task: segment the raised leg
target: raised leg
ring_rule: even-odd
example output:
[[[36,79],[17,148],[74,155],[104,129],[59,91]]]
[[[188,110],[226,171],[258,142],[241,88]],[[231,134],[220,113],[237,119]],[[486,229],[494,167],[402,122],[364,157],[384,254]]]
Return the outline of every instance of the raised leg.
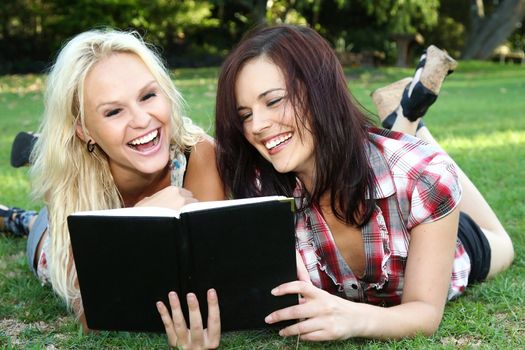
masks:
[[[424,125],[420,118],[424,116],[429,107],[436,101],[444,79],[457,67],[457,62],[453,59],[445,52],[432,45],[430,45],[420,59],[413,77],[405,78],[394,83],[374,91],[371,95],[373,101],[377,108],[383,127],[388,129],[392,129],[396,123],[402,123],[397,126],[410,134],[415,134],[416,130]],[[411,122],[419,120],[415,127]]]
[[[432,46],[427,49],[427,56],[422,58],[420,62],[425,61],[423,70],[419,65],[413,78],[406,78],[377,90],[372,93],[372,98],[377,108],[379,117],[382,121],[383,126],[393,130],[413,135],[435,146],[440,147],[426,126],[421,123],[421,119],[428,108],[435,100],[428,99],[426,106],[416,102],[416,108],[406,107],[412,101],[406,99],[407,91],[411,86],[415,86],[414,82],[419,80],[425,87],[437,96],[445,77],[456,67],[457,63],[447,55],[438,49]],[[491,247],[491,263],[488,278],[508,268],[514,257],[514,251],[512,241],[503,226],[490,206],[476,187],[459,166],[457,166],[459,181],[463,189],[463,194],[459,209],[469,215],[480,227],[484,233]],[[404,114],[406,110],[423,111],[423,114],[408,117]]]

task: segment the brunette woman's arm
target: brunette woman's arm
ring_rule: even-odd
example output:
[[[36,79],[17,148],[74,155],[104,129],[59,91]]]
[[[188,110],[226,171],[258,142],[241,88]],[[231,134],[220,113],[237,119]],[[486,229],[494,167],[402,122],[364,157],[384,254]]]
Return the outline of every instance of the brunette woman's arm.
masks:
[[[266,320],[269,323],[291,319],[305,319],[280,331],[280,335],[287,336],[300,335],[303,340],[331,340],[358,337],[385,339],[408,337],[418,334],[431,335],[437,330],[441,321],[447,297],[455,251],[459,211],[456,209],[446,216],[431,223],[421,224],[412,229],[406,269],[402,301],[400,305],[387,308],[361,303],[352,302],[330,294],[306,282],[297,281],[281,285],[273,291],[274,295],[292,294],[299,293],[304,297],[299,305],[276,311],[268,316]]]

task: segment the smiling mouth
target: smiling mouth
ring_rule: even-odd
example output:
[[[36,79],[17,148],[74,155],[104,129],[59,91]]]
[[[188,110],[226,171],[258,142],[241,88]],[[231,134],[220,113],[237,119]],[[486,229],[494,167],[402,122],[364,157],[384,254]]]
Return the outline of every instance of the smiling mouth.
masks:
[[[128,146],[133,149],[139,151],[145,151],[150,149],[158,144],[160,139],[160,133],[159,129],[156,129],[143,136],[137,138],[127,143]]]
[[[264,145],[268,150],[271,150],[282,144],[287,141],[292,137],[292,133],[285,133],[287,134],[283,134],[277,137],[265,142]]]

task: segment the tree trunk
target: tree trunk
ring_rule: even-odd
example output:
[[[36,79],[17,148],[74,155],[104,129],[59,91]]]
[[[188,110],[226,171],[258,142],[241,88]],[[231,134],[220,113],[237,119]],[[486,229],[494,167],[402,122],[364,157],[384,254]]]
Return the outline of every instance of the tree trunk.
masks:
[[[463,59],[486,59],[490,57],[494,49],[510,36],[517,27],[517,24],[525,17],[525,0],[505,0],[501,2],[493,13],[488,17],[484,17],[482,5],[482,1],[478,0],[472,0],[471,21],[471,27],[466,44],[461,55]]]
[[[475,36],[478,32],[485,18],[484,7],[483,0],[471,0],[470,13],[469,12],[470,25],[470,29],[468,34],[467,43],[472,42]]]
[[[412,37],[399,37],[394,41],[396,42],[397,50],[397,56],[396,67],[408,67],[409,65],[408,60],[409,62],[409,45],[412,40]]]

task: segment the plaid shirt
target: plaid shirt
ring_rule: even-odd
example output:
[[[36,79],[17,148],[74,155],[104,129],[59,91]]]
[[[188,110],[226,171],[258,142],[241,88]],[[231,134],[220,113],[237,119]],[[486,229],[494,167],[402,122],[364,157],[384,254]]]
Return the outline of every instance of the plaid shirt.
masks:
[[[366,261],[366,268],[362,278],[354,275],[337,248],[328,226],[317,206],[309,204],[307,198],[299,198],[296,222],[296,246],[301,254],[314,285],[331,293],[350,300],[386,306],[400,304],[404,282],[404,273],[410,239],[410,230],[417,225],[437,220],[447,215],[458,205],[461,195],[461,189],[458,183],[454,165],[450,158],[442,151],[408,135],[374,128],[369,131],[369,160],[374,172],[376,184],[374,192],[376,207],[369,222],[362,227],[363,238]],[[448,298],[451,299],[461,294],[467,285],[470,268],[470,260],[458,239]],[[295,193],[302,193],[299,185]]]

